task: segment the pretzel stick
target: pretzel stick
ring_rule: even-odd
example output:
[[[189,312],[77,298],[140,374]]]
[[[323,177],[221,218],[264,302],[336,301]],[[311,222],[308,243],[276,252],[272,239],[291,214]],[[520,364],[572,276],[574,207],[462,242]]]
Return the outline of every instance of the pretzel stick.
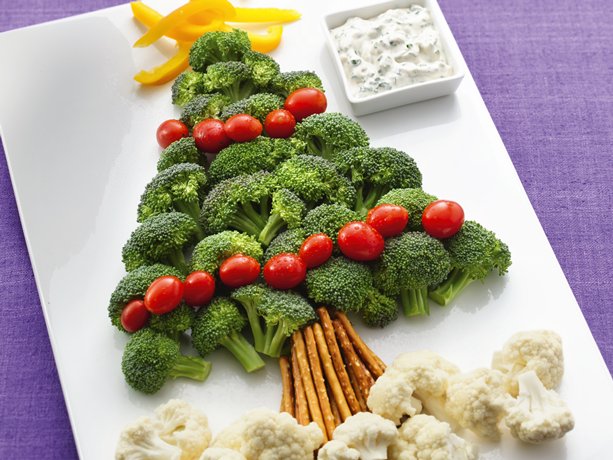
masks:
[[[333,402],[337,408],[343,421],[347,418],[352,415],[351,409],[349,407],[342,388],[336,373],[326,342],[323,329],[319,323],[312,325],[319,355],[328,384],[330,388],[331,398],[331,403]]]
[[[364,399],[367,399],[371,387],[374,383],[374,379],[361,360],[355,351],[352,344],[341,322],[337,320],[333,320],[332,322],[339,343],[346,361],[350,370],[352,370],[357,381],[358,387]]]
[[[347,316],[341,312],[337,312],[336,317],[342,324],[353,345],[363,361],[366,365],[373,376],[376,379],[382,375],[386,368],[385,364],[380,359],[365,343],[354,329],[353,326]]]
[[[342,422],[341,415],[339,411],[338,407],[335,401],[330,388],[326,383],[326,387],[328,394],[329,398],[332,412],[334,417],[335,425],[335,427],[341,424]]]
[[[307,425],[310,423],[310,419],[306,396],[302,383],[295,347],[292,347],[291,366],[292,370],[292,374],[295,392],[295,417],[299,424],[303,425]]]
[[[324,307],[317,309],[325,339],[338,380],[352,414],[360,412],[360,406],[346,370],[335,335],[333,325],[328,312]],[[342,414],[343,408],[338,398],[337,403]]]
[[[328,441],[326,426],[325,426],[318,398],[313,381],[311,371],[307,357],[305,343],[301,331],[297,331],[292,335],[293,345],[296,351],[296,355],[300,374],[305,392],[309,410],[311,417],[317,424],[323,433],[324,443]]]
[[[290,415],[295,416],[294,390],[293,389],[292,378],[289,359],[285,356],[280,356],[279,362],[282,380],[282,388],[283,386],[281,405],[280,412],[288,412]]]
[[[361,392],[358,385],[357,380],[352,368],[348,366],[347,368],[349,377],[356,394],[360,407],[360,411],[368,411],[366,401]]]
[[[313,380],[319,401],[322,414],[328,437],[331,440],[332,434],[336,426],[334,421],[334,417],[329,401],[318,353],[313,331],[310,325],[303,329],[304,338],[306,345],[306,349],[311,369]]]

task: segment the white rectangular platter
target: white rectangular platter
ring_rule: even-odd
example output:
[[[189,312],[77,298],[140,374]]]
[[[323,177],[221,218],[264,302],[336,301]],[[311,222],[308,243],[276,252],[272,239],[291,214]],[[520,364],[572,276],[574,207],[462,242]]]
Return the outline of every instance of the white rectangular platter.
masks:
[[[122,275],[121,248],[135,226],[136,207],[143,188],[154,175],[159,150],[154,135],[159,122],[178,114],[171,104],[169,87],[145,89],[132,82],[133,73],[160,60],[159,50],[130,48],[142,31],[132,18],[128,4],[114,8],[0,35],[0,127],[26,239],[79,452],[83,459],[111,459],[121,427],[172,397],[184,398],[207,412],[214,433],[248,409],[262,405],[277,409],[281,390],[276,362],[270,360],[265,370],[248,376],[221,350],[212,355],[214,369],[206,384],[174,381],[153,397],[137,394],[124,383],[119,364],[126,337],[110,326],[106,309],[109,296]],[[433,305],[431,317],[415,320],[400,319],[385,330],[360,329],[367,341],[387,362],[403,351],[428,348],[437,351],[466,370],[489,365],[491,354],[515,331],[534,328],[552,328],[560,333],[564,341],[567,369],[560,391],[576,415],[576,428],[564,441],[537,448],[525,448],[514,442],[481,446],[482,459],[610,459],[613,446],[610,412],[613,407],[613,382],[472,78],[469,72],[455,95],[359,118],[375,146],[391,146],[410,152],[424,173],[424,190],[461,202],[467,215],[495,231],[511,247],[514,262],[507,277],[489,277],[482,286],[475,282],[452,306],[443,309]],[[319,20],[328,8],[345,9],[357,2],[294,1],[251,1],[247,6],[270,5],[300,9],[304,18],[286,27],[282,44],[273,54],[284,70],[312,69],[323,77],[330,109],[350,113],[325,44]],[[166,13],[179,2],[151,1],[151,5]]]

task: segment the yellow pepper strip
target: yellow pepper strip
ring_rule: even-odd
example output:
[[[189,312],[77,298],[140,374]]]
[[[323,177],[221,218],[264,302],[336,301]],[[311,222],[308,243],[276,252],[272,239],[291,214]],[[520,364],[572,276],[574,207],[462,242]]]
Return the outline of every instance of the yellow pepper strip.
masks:
[[[243,23],[286,23],[295,21],[300,19],[301,15],[298,11],[289,9],[267,8],[235,8],[236,15],[230,22]]]
[[[189,67],[189,52],[191,44],[178,42],[178,48],[177,53],[160,66],[157,66],[150,70],[144,70],[135,75],[134,79],[138,82],[144,85],[159,85],[173,80],[182,72]]]
[[[267,53],[277,48],[282,38],[283,27],[279,25],[267,27],[267,33],[263,35],[250,32],[248,34],[252,49],[263,53]],[[233,30],[233,27],[226,24],[222,30],[228,32]]]
[[[176,9],[153,25],[134,45],[134,47],[142,47],[149,46],[163,36],[170,30],[184,23],[191,16],[201,13],[206,10],[217,12],[219,17],[227,20],[232,18],[235,14],[234,7],[226,0],[194,0]]]
[[[178,41],[193,42],[206,32],[220,30],[222,30],[223,20],[214,16],[209,12],[211,19],[211,23],[204,25],[197,25],[186,23],[175,27],[164,34],[168,37]],[[139,1],[131,3],[132,12],[135,18],[146,27],[150,28],[156,25],[163,17],[159,12]]]

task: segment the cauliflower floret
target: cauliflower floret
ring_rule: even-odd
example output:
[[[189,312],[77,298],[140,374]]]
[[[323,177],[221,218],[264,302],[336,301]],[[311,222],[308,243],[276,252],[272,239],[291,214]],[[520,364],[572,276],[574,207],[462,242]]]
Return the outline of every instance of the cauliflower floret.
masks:
[[[424,410],[442,420],[455,423],[447,414],[444,409],[446,392],[449,376],[459,373],[459,369],[436,353],[429,351],[408,352],[399,355],[376,382],[371,389],[367,404],[372,411],[395,422],[398,426],[404,416],[412,416]]]
[[[237,451],[231,449],[211,447],[205,450],[199,460],[245,460],[245,457]]]
[[[536,330],[516,333],[506,342],[501,350],[494,353],[491,367],[504,373],[507,377],[508,392],[513,396],[517,396],[518,392],[517,376],[522,373],[533,370],[547,389],[552,389],[558,386],[562,378],[564,370],[562,343],[560,336],[555,332],[547,330]]]
[[[238,451],[248,460],[312,460],[314,451],[323,444],[323,434],[317,424],[313,422],[306,426],[299,425],[293,417],[286,413],[278,413],[268,409],[256,409],[246,414],[234,424],[222,432],[213,442],[213,447],[223,447]]]
[[[561,438],[569,431],[574,428],[574,418],[566,404],[554,390],[547,390],[534,371],[529,371],[518,376],[519,394],[515,404],[510,407],[505,422],[514,437],[528,443],[536,444]]]
[[[116,460],[181,460],[182,451],[177,447],[167,443],[160,438],[160,423],[147,417],[142,417],[125,428],[121,433],[115,455]]]
[[[343,442],[336,440],[332,440],[328,442],[318,451],[317,460],[360,460],[360,452],[354,449],[350,448]]]
[[[211,440],[211,432],[208,425],[208,419],[203,413],[193,407],[185,401],[177,399],[172,399],[165,404],[157,408],[155,412],[156,419],[161,423],[160,437],[166,442],[178,447],[182,451],[181,460],[196,460],[208,446]]]
[[[385,460],[387,457],[387,448],[395,439],[398,433],[394,423],[378,415],[367,412],[361,412],[349,417],[333,431],[333,439],[345,443],[348,447],[359,451],[359,455],[360,460]]]
[[[398,356],[392,363],[391,368],[402,373],[404,377],[414,389],[414,395],[421,403],[425,412],[453,425],[455,421],[449,418],[444,408],[446,393],[449,377],[460,372],[459,368],[435,352],[425,350],[414,352],[404,353]]]
[[[499,423],[506,413],[506,408],[512,399],[506,391],[504,375],[500,371],[484,368],[480,368],[468,373],[455,375],[450,378],[447,391],[446,411],[463,427],[471,430],[483,437],[492,440],[498,440],[500,436]]]
[[[388,460],[473,460],[477,458],[476,451],[474,447],[462,438],[454,434],[449,424],[439,421],[435,417],[423,414],[409,418],[399,429],[399,435],[395,442],[390,445]]]
[[[414,389],[405,379],[403,375],[388,368],[376,381],[370,389],[369,395],[367,401],[368,408],[374,413],[394,422],[395,425],[399,425],[402,418],[407,415],[412,416],[421,412],[422,408],[421,402],[413,396]]]

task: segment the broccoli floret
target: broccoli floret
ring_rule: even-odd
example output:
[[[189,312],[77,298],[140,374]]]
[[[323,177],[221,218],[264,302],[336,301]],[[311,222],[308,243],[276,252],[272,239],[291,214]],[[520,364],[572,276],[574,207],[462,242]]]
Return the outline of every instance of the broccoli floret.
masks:
[[[295,228],[279,233],[271,242],[267,248],[264,255],[264,262],[267,262],[268,260],[276,255],[283,253],[291,253],[298,254],[300,248],[306,236],[305,231],[301,228]]]
[[[206,119],[219,117],[223,109],[231,102],[229,98],[221,94],[216,93],[214,94],[204,94],[195,96],[192,100],[185,105],[182,110],[181,121],[187,125],[190,129],[200,122]]]
[[[511,264],[511,256],[508,246],[493,233],[474,221],[466,221],[458,233],[446,241],[445,245],[451,258],[452,271],[443,283],[430,292],[430,298],[441,305],[447,305],[474,280],[483,280],[492,270],[497,270],[499,275],[504,275],[507,271]]]
[[[150,284],[156,279],[162,276],[175,276],[181,279],[183,278],[182,273],[176,268],[161,264],[156,264],[148,266],[142,266],[126,274],[120,281],[111,295],[108,307],[108,311],[109,317],[113,325],[123,332],[127,332],[123,327],[121,323],[121,313],[125,306],[131,301],[137,299],[143,299],[146,292]],[[166,315],[158,315],[161,318]]]
[[[258,87],[263,88],[267,86],[271,81],[279,75],[280,69],[279,64],[274,59],[267,55],[256,51],[248,51],[243,55],[242,62],[246,64],[250,70],[254,82]]]
[[[400,189],[394,189],[382,196],[376,204],[392,204],[404,207],[407,211],[409,215],[409,221],[406,228],[407,231],[419,231],[423,230],[422,223],[422,215],[425,208],[432,202],[437,200],[437,197],[424,192],[421,188],[402,188]]]
[[[250,70],[246,65],[241,62],[233,61],[213,64],[208,67],[204,77],[204,81],[205,89],[209,92],[218,92],[228,97],[232,103],[248,97],[258,91],[252,79]]]
[[[333,257],[321,266],[307,271],[306,284],[308,297],[320,305],[336,308],[343,311],[359,311],[362,307],[369,292],[373,287],[373,279],[369,267],[341,256]]]
[[[180,305],[170,312],[160,315],[151,315],[149,322],[149,327],[157,332],[161,332],[169,336],[169,337],[178,338],[180,334],[191,328],[195,317],[195,312],[193,308],[182,302]]]
[[[206,176],[205,169],[201,166],[190,163],[181,163],[172,166],[158,173],[146,187],[141,197],[138,208],[137,221],[142,222],[154,215],[174,211],[182,212],[192,217],[196,222],[199,218],[201,204],[205,194]]]
[[[254,338],[256,351],[272,357],[279,357],[287,338],[295,331],[316,319],[315,313],[311,305],[300,295],[291,291],[280,291],[274,290],[262,284],[253,284],[237,289],[231,294],[232,298],[242,304],[247,314]]]
[[[323,233],[327,235],[336,243],[339,230],[347,223],[361,220],[359,215],[354,211],[341,204],[323,204],[314,208],[308,212],[303,220],[302,226],[307,237],[314,234]]]
[[[239,253],[250,256],[259,261],[262,259],[263,251],[261,246],[254,237],[235,231],[225,231],[208,236],[201,240],[195,247],[192,254],[191,265],[192,271],[202,270],[212,274],[216,273],[223,261],[231,256]]]
[[[370,327],[376,327],[383,328],[398,318],[398,306],[396,300],[381,293],[375,289],[370,290],[360,311],[363,320],[366,325]]]
[[[292,229],[300,226],[306,213],[306,207],[304,202],[296,195],[292,192],[286,189],[281,189],[274,192],[272,196],[272,205],[270,214],[267,222],[260,233],[258,238],[261,243],[266,246],[270,243],[279,232],[285,228]]]
[[[338,169],[349,178],[357,190],[357,196],[355,210],[364,216],[372,208],[383,195],[392,189],[403,188],[419,188],[422,184],[422,175],[414,160],[404,152],[389,147],[377,148],[359,147],[339,152],[334,158],[334,162]]]
[[[153,264],[159,262],[174,266],[183,272],[187,271],[183,250],[186,245],[199,239],[203,236],[195,220],[183,213],[173,212],[156,215],[148,219],[133,231],[129,239],[124,246],[122,252],[122,259],[127,271],[131,271],[141,266]]]
[[[161,152],[157,167],[158,172],[162,171],[176,164],[185,163],[193,163],[201,166],[205,166],[206,160],[204,156],[197,149],[194,138],[190,136],[177,140],[171,144]]]
[[[271,80],[270,86],[275,93],[279,94],[285,98],[290,94],[295,91],[302,88],[316,88],[324,92],[323,84],[317,74],[311,71],[291,71],[281,73]]]
[[[296,125],[294,136],[306,142],[308,151],[313,155],[317,155],[329,160],[333,160],[336,156],[338,152],[356,147],[368,147],[369,143],[369,138],[361,126],[355,121],[341,113],[327,112],[328,113],[314,114],[304,119]]]
[[[247,114],[257,118],[260,122],[264,123],[266,117],[270,112],[284,107],[284,99],[277,95],[269,93],[258,93],[229,105],[223,110],[220,117],[222,120],[226,120],[232,116],[239,114]]]
[[[264,319],[265,325],[265,343],[261,352],[265,355],[278,358],[281,354],[284,345],[287,339],[292,333],[317,319],[316,315],[313,308],[305,298],[295,292],[289,291],[268,290],[264,295],[258,309],[259,315]]]
[[[150,394],[157,392],[167,380],[179,377],[183,377],[204,382],[210,372],[211,364],[198,357],[189,357],[180,354],[180,347],[178,341],[163,334],[149,329],[142,329],[132,335],[125,348],[122,360],[122,369],[126,382],[135,390]]]
[[[252,346],[241,333],[247,322],[234,302],[228,298],[218,297],[205,309],[200,309],[197,315],[192,328],[192,339],[194,347],[203,357],[222,345],[231,352],[247,372],[252,372],[262,368],[265,364]]]
[[[211,184],[216,184],[224,180],[244,174],[252,174],[261,170],[272,171],[282,162],[295,155],[302,152],[304,144],[294,139],[273,139],[261,136],[252,141],[243,143],[235,143],[220,151],[212,162],[208,172]]]
[[[306,202],[309,208],[323,202],[327,202],[343,204],[349,206],[353,206],[355,199],[355,190],[347,178],[341,175],[336,169],[332,163],[320,157],[309,155],[297,155],[280,164],[274,174],[280,188],[288,188]]]
[[[189,102],[197,95],[204,93],[203,75],[201,72],[197,72],[190,70],[186,70],[177,77],[172,86],[172,103],[181,107],[185,106]]]
[[[246,32],[235,29],[231,32],[223,32],[219,31],[209,32],[205,34],[195,41],[190,50],[189,64],[195,70],[201,72],[205,72],[208,66],[219,62],[234,61],[238,61],[242,59],[243,55],[251,50],[251,44]]]
[[[374,278],[375,284],[384,294],[399,297],[405,316],[411,316],[429,314],[428,297],[428,288],[437,285],[444,280],[451,269],[450,257],[441,242],[424,233],[418,232],[410,232],[386,240],[385,249],[374,269]]]

